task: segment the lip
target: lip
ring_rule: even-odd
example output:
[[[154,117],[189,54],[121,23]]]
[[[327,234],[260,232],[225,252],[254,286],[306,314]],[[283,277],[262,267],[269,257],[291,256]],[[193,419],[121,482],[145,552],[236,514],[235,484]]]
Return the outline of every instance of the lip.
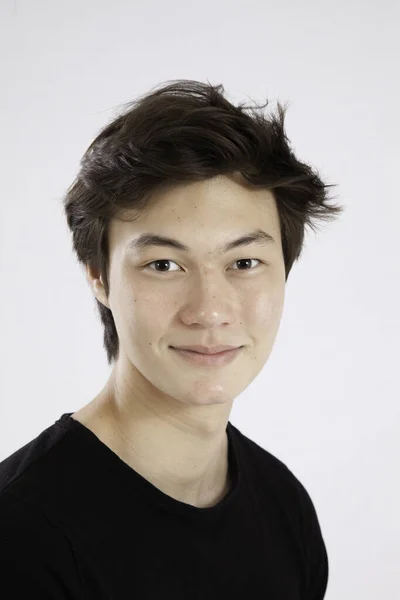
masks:
[[[175,354],[177,356],[183,359],[187,363],[200,366],[217,367],[224,366],[231,363],[237,356],[242,348],[243,347],[239,347],[212,354],[205,354],[194,351],[175,348],[171,346],[170,348]]]
[[[224,345],[208,346],[194,345],[192,346],[187,346],[173,347],[180,350],[187,350],[194,351],[199,353],[208,355],[220,353],[227,350],[232,350],[238,347],[231,345]]]

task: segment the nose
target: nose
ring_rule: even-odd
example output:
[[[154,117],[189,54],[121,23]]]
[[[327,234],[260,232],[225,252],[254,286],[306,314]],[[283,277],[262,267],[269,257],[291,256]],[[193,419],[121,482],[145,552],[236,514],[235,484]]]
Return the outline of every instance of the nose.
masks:
[[[234,322],[238,307],[237,308],[238,301],[236,296],[232,293],[232,289],[226,282],[221,280],[215,276],[212,281],[210,276],[197,281],[187,298],[183,298],[180,313],[182,321],[189,325],[196,323],[205,327],[214,327],[224,324],[226,325]]]

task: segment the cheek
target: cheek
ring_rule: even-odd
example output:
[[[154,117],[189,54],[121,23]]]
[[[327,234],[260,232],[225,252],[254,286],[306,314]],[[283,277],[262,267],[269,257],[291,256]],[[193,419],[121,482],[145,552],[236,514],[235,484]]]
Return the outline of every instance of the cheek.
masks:
[[[179,307],[177,303],[154,289],[146,293],[142,288],[141,293],[135,292],[133,286],[125,285],[122,290],[118,311],[120,315],[119,321],[123,324],[123,328],[129,330],[131,336],[139,337],[158,338],[163,330],[168,330],[170,323]],[[253,291],[246,290],[241,299],[242,305],[240,313],[241,326],[257,332],[258,328],[268,331],[272,333],[277,330],[282,314],[285,288],[284,284],[278,286],[278,282],[268,281],[265,286],[257,285]],[[261,292],[260,287],[264,288]]]
[[[156,338],[165,327],[172,310],[172,307],[165,301],[165,295],[156,293],[148,294],[135,294],[130,291],[126,291],[124,298],[123,319],[132,333],[139,336],[146,335],[151,339],[153,331]]]
[[[253,295],[251,300],[247,303],[246,302],[245,313],[246,321],[255,327],[266,328],[270,330],[275,330],[279,323],[282,314],[284,297],[283,293],[269,291],[269,292],[258,293]]]

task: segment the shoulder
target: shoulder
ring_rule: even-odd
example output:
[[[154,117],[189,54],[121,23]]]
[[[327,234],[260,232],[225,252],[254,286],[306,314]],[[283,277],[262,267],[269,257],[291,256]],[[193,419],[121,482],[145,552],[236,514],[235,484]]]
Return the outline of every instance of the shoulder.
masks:
[[[85,598],[76,565],[74,551],[65,535],[47,519],[45,515],[41,513],[7,490],[0,493],[0,568],[2,583],[2,588],[12,592],[12,597],[39,597],[43,599],[64,600]]]
[[[237,441],[242,460],[242,467],[249,475],[261,493],[262,498],[273,499],[279,513],[287,525],[287,530],[291,532],[295,540],[299,552],[305,575],[307,594],[307,600],[323,600],[328,583],[329,567],[327,551],[316,509],[308,491],[299,479],[286,464],[235,428],[234,434]]]

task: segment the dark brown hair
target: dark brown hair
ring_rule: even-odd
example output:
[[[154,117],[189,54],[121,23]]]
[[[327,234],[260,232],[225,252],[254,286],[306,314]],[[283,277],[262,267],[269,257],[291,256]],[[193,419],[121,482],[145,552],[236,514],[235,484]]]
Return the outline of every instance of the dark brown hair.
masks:
[[[63,203],[68,225],[72,233],[73,248],[81,265],[90,265],[101,273],[107,297],[109,293],[108,272],[109,251],[107,238],[108,226],[113,218],[122,218],[134,209],[138,214],[148,208],[153,192],[169,189],[183,182],[195,182],[221,175],[228,175],[238,172],[253,186],[270,190],[274,195],[279,216],[286,280],[293,264],[301,254],[306,226],[317,229],[315,221],[334,219],[344,207],[328,204],[327,188],[334,186],[323,183],[315,169],[297,159],[292,151],[284,128],[285,108],[278,103],[278,113],[267,117],[261,111],[268,105],[249,107],[242,103],[235,106],[225,98],[223,85],[213,85],[192,80],[171,80],[127,105],[124,111],[100,132],[84,154],[77,177],[66,193]],[[104,330],[104,344],[109,365],[118,357],[119,342],[112,312],[95,298]]]

